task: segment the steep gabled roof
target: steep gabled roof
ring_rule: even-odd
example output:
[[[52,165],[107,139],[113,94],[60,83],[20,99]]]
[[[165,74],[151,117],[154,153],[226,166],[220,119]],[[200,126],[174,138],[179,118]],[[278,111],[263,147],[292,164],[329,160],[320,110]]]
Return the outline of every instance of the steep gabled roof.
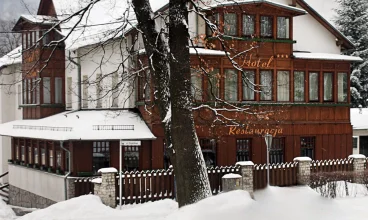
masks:
[[[347,49],[351,49],[355,47],[353,43],[343,34],[338,30],[328,21],[321,15],[315,10],[307,3],[303,0],[296,0],[297,4],[298,4],[304,9],[314,18],[320,23],[329,31],[339,40],[342,42],[342,46]]]

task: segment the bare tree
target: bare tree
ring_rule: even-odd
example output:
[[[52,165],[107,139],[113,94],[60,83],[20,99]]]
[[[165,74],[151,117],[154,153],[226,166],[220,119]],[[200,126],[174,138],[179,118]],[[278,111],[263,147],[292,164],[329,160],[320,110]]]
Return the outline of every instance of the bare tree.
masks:
[[[13,50],[21,44],[21,34],[12,32],[11,31],[14,26],[16,22],[15,20],[11,21],[5,20],[0,20],[0,57],[1,57]]]

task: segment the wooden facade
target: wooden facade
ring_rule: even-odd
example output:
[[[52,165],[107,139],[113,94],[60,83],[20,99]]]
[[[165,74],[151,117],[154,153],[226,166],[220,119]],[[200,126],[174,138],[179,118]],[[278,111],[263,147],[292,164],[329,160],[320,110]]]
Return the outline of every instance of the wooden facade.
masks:
[[[206,38],[206,46],[213,49],[224,49],[224,46],[231,46],[230,57],[249,49],[249,51],[234,58],[242,70],[253,72],[253,92],[245,98],[245,85],[249,86],[244,79],[244,73],[235,69],[229,58],[223,55],[191,55],[191,65],[194,71],[202,65],[210,72],[216,68],[216,78],[219,98],[239,107],[247,108],[247,112],[220,111],[222,115],[235,120],[238,126],[232,123],[214,123],[216,117],[210,108],[200,108],[194,112],[197,133],[204,153],[209,162],[208,166],[226,166],[233,165],[240,160],[250,160],[257,164],[266,163],[266,147],[263,135],[269,133],[274,136],[271,161],[277,163],[293,161],[295,157],[308,156],[318,160],[345,158],[352,153],[352,129],[350,121],[350,91],[346,88],[350,83],[350,62],[315,59],[297,59],[293,53],[293,18],[304,13],[278,7],[265,3],[244,6],[215,8],[206,13],[218,16],[219,29],[223,32],[229,28],[226,24],[225,15],[230,14],[235,15],[236,31],[225,37],[226,42],[220,42],[210,34]],[[20,138],[12,138],[12,160],[17,163],[61,173],[67,171],[67,161],[71,160],[72,175],[79,176],[94,174],[96,170],[95,162],[98,158],[97,144],[105,149],[103,153],[107,161],[103,161],[99,164],[119,168],[119,140],[93,141],[67,141],[62,143],[64,148],[71,152],[71,158],[67,159],[67,152],[59,146],[61,142]],[[23,53],[23,78],[32,80],[39,78],[50,77],[50,100],[46,104],[43,90],[45,87],[42,80],[39,89],[31,89],[25,84],[25,91],[31,91],[32,95],[27,95],[23,107],[23,119],[35,119],[49,116],[65,110],[65,50],[63,46],[56,48],[47,65],[43,62],[50,56],[51,50],[40,45]],[[123,150],[135,150],[136,152],[124,152],[123,168],[143,170],[168,168],[169,160],[165,153],[164,133],[156,108],[150,109],[153,114],[148,114],[144,105],[153,101],[153,85],[146,87],[139,83],[137,106],[143,118],[157,139],[150,141],[143,140],[138,148],[123,148]],[[204,103],[214,107],[214,102],[208,93],[210,85],[210,74],[198,73],[198,84],[202,92],[200,96],[195,96],[194,106],[199,106]],[[270,94],[267,99],[262,98],[262,71],[268,71],[271,75]],[[235,75],[232,91],[236,91],[235,96],[228,100],[226,70],[232,70]],[[55,16],[55,10],[50,1],[41,1],[38,14]],[[242,20],[249,15],[254,16],[253,36],[246,36]],[[287,36],[279,37],[277,24],[279,17],[286,18],[289,22],[287,26]],[[55,77],[62,78],[62,102],[55,102]],[[261,23],[264,16],[273,24],[270,36],[262,36]],[[331,78],[332,91],[330,95],[326,95],[325,75]],[[286,73],[286,84],[280,86],[277,81],[279,72]],[[38,27],[18,23],[19,28],[31,31]],[[303,83],[295,84],[296,72],[303,73]],[[136,167],[126,165],[132,162],[130,155],[134,155],[138,159]],[[279,93],[282,88],[284,92],[281,100]],[[342,82],[340,76],[346,77],[346,81]],[[27,42],[29,34],[23,34]],[[143,87],[151,89],[145,92]],[[147,78],[138,81],[146,82]],[[302,95],[296,95],[300,90]],[[313,84],[316,79],[317,86]]]

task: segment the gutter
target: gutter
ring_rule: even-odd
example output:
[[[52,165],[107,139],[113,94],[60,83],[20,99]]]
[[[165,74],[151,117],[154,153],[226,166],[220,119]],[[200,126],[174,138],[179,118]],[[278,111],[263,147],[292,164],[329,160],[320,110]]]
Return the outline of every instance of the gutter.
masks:
[[[67,191],[67,179],[68,177],[71,173],[71,155],[70,151],[63,147],[63,141],[60,141],[60,147],[65,151],[66,151],[67,154],[68,152],[69,162],[68,160],[68,165],[69,167],[68,172],[64,177],[64,192],[65,200],[69,199],[68,198],[67,193],[68,189]]]
[[[78,105],[77,110],[81,110],[82,97],[80,96],[82,96],[81,89],[81,68],[80,59],[81,58],[77,57],[77,62],[74,61],[71,57],[71,53],[69,50],[69,53],[68,60],[73,63],[73,64],[77,66],[77,70],[78,72],[77,76],[78,92],[77,97],[78,95]]]

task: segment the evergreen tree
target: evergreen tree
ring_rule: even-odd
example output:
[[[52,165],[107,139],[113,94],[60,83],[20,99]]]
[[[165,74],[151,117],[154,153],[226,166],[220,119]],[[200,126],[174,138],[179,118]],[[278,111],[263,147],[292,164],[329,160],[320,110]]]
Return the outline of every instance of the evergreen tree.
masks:
[[[339,30],[353,42],[356,48],[349,50],[345,51],[346,55],[358,56],[363,59],[363,63],[354,63],[352,67],[353,71],[351,75],[351,89],[351,99],[353,107],[357,107],[361,104],[364,108],[368,106],[368,0],[335,0],[339,3],[339,7],[336,11],[338,16],[335,22]]]

